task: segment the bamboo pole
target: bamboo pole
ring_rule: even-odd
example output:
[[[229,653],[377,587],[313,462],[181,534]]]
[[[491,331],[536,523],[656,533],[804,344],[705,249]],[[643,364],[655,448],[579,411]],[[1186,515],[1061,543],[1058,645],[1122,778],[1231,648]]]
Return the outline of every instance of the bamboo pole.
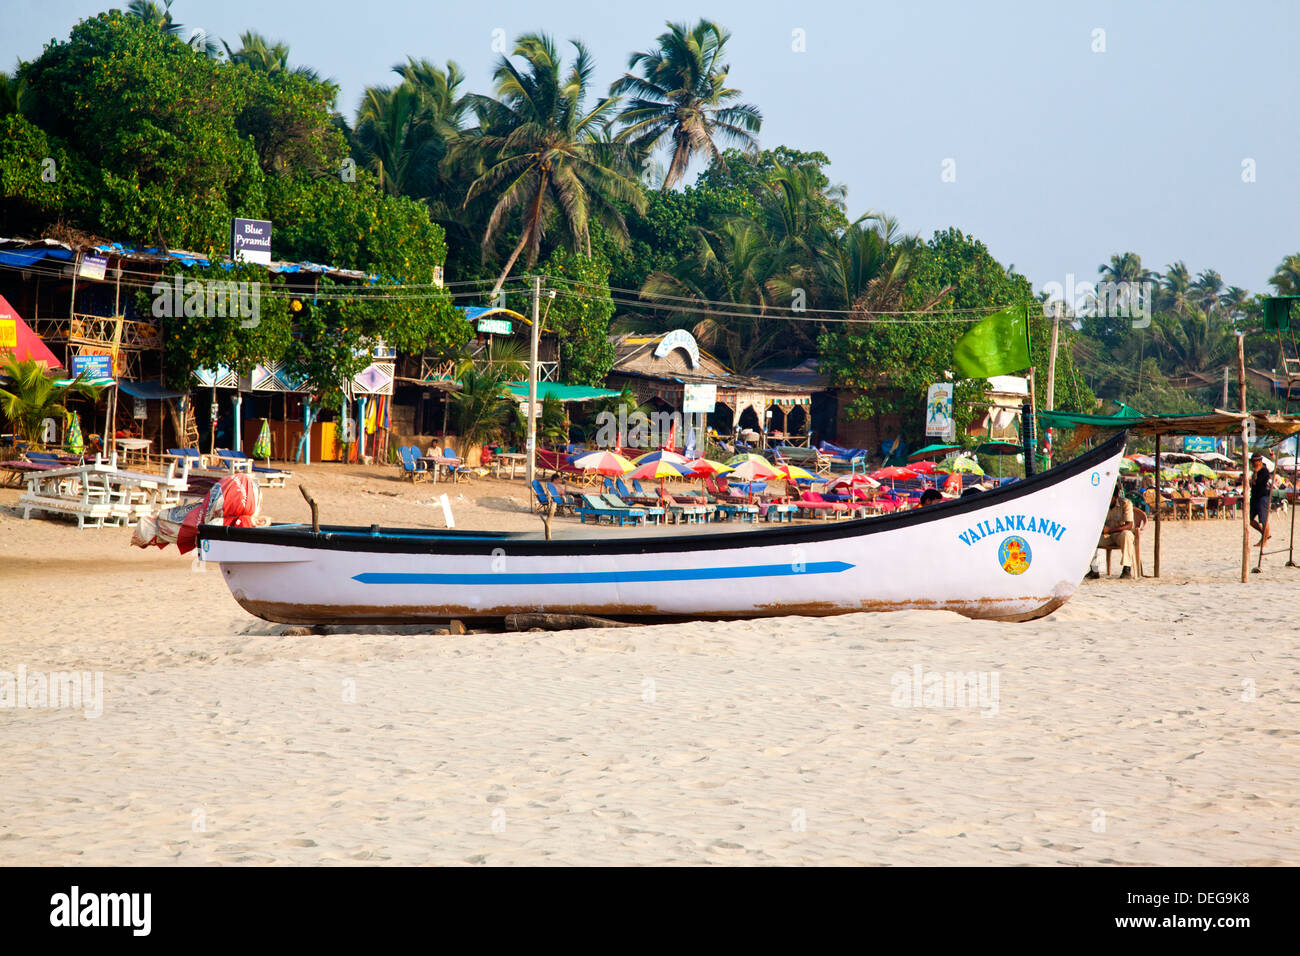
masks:
[[[1242,583],[1247,583],[1249,574],[1250,528],[1250,453],[1248,444],[1249,424],[1247,404],[1244,356],[1244,337],[1240,331],[1237,335],[1238,371],[1241,411],[1243,415],[1242,422],[1242,450],[1243,466],[1242,511],[1242,556],[1241,579]]]

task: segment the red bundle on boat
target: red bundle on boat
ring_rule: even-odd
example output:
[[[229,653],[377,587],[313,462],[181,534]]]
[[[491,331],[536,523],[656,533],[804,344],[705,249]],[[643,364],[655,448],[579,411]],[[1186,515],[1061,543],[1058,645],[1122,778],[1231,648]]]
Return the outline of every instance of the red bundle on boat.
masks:
[[[211,487],[202,502],[179,506],[162,511],[156,519],[142,518],[131,538],[132,545],[143,548],[154,546],[161,548],[174,542],[182,554],[187,553],[195,548],[198,528],[201,523],[217,523],[229,526],[252,527],[264,522],[260,520],[261,491],[255,480],[250,474],[240,473],[222,479]]]

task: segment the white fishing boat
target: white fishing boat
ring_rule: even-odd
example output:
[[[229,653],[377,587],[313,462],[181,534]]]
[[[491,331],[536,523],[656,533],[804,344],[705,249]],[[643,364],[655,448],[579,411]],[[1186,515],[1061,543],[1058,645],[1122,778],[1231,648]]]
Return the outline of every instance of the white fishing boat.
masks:
[[[217,564],[237,603],[256,616],[283,623],[409,623],[496,619],[519,613],[572,613],[635,621],[831,614],[941,608],[977,618],[1019,621],[1042,617],[1063,604],[1079,586],[1095,551],[1124,449],[1123,434],[1050,471],[986,492],[908,511],[856,520],[741,532],[564,537],[486,532],[292,525],[246,528],[204,525],[199,528],[200,559]]]

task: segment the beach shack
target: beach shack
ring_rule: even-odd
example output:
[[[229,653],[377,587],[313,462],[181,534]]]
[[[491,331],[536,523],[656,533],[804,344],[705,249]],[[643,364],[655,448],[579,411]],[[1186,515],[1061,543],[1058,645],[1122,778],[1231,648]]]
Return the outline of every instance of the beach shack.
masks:
[[[612,336],[617,356],[606,381],[611,389],[630,388],[639,402],[667,412],[681,414],[685,425],[700,430],[707,426],[720,434],[736,436],[761,447],[778,444],[806,447],[810,444],[812,392],[805,386],[754,375],[738,375],[700,345],[693,335],[683,328],[661,333],[628,333]]]

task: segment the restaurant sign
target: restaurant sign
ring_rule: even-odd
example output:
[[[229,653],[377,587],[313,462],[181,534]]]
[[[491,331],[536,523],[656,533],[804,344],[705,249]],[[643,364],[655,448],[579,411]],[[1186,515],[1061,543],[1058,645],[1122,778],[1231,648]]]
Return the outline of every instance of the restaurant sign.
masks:
[[[75,377],[84,372],[89,379],[113,378],[112,359],[109,354],[83,354],[72,357],[72,372]]]
[[[498,334],[507,335],[512,334],[512,322],[509,320],[483,318],[478,320],[477,329],[478,333]]]
[[[690,383],[684,385],[683,412],[687,414],[702,413],[712,413],[717,403],[717,384]]]
[[[86,255],[81,258],[78,270],[79,277],[95,280],[103,280],[106,275],[108,261],[107,257],[90,255]]]
[[[1217,440],[1213,437],[1184,436],[1183,441],[1183,451],[1186,453],[1208,453],[1217,451]]]
[[[244,219],[237,218],[232,220],[230,248],[230,258],[237,262],[241,261],[271,265],[271,245],[272,225],[271,221]]]

